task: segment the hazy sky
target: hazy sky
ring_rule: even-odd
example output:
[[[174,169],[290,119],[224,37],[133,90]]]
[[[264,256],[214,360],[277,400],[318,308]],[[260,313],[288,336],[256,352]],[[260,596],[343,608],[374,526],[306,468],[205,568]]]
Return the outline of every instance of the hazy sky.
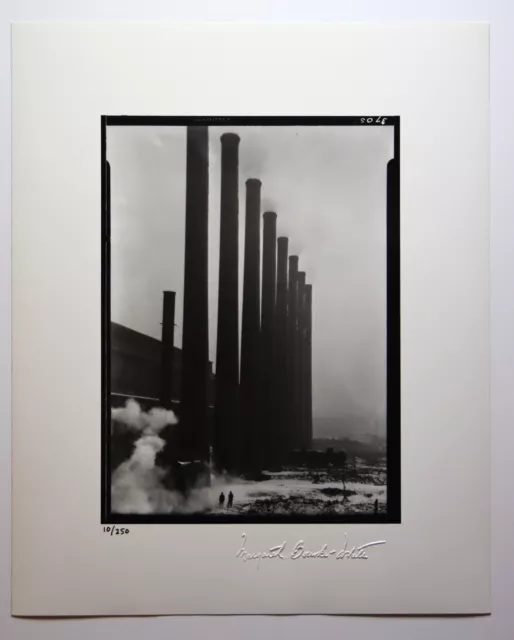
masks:
[[[210,173],[209,212],[209,322],[210,358],[215,362],[219,241],[220,177],[220,135],[228,130],[240,134],[239,222],[240,226],[240,286],[241,294],[244,251],[245,201],[245,180],[253,176],[262,180],[262,210],[277,211],[277,235],[288,235],[290,254],[300,255],[299,269],[307,271],[307,281],[313,284],[313,415],[335,417],[359,411],[383,421],[385,410],[386,364],[386,164],[393,154],[393,127],[351,127],[210,127],[209,140]],[[107,138],[107,154],[111,167],[111,270],[112,320],[160,339],[163,290],[177,291],[175,345],[181,347],[182,333],[185,213],[186,127],[109,127]]]

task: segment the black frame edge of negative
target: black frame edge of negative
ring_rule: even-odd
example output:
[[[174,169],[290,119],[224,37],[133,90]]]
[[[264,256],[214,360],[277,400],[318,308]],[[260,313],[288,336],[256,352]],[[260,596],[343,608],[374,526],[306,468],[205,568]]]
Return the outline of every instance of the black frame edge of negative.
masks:
[[[101,208],[102,216],[101,313],[102,367],[101,378],[102,431],[101,444],[101,524],[213,524],[217,523],[234,524],[346,524],[401,523],[401,356],[400,271],[400,197],[401,187],[400,138],[400,116],[175,116],[140,116],[126,115],[108,116],[102,115],[101,120]],[[397,163],[398,179],[395,183],[393,196],[397,206],[387,212],[387,337],[387,423],[386,427],[387,457],[387,512],[383,514],[373,514],[302,516],[297,515],[254,516],[175,514],[112,514],[110,506],[111,484],[109,432],[110,428],[110,213],[106,201],[106,187],[107,153],[106,142],[107,126],[186,126],[196,124],[212,126],[380,126],[385,117],[387,126],[394,126],[394,159]]]

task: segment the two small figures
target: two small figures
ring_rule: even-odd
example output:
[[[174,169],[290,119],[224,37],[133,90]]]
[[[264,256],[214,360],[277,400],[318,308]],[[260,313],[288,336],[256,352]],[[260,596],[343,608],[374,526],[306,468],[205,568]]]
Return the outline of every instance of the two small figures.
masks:
[[[228,508],[232,508],[234,496],[231,490],[228,495],[227,506]],[[225,495],[222,491],[219,497],[219,506],[223,508],[225,500]]]

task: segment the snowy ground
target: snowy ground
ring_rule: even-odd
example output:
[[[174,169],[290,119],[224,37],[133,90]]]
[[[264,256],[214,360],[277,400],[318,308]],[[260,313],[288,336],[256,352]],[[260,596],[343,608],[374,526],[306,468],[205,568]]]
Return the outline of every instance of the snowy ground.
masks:
[[[177,424],[177,419],[173,412],[154,407],[148,412],[142,411],[138,403],[131,399],[124,406],[112,409],[112,436],[117,444],[112,450],[120,452],[111,480],[111,507],[114,513],[123,514],[247,514],[263,515],[272,514],[335,514],[374,513],[376,501],[378,512],[384,512],[386,507],[386,477],[385,458],[372,462],[356,457],[349,460],[345,470],[331,465],[323,469],[300,467],[283,469],[279,472],[264,472],[261,480],[254,481],[211,474],[209,483],[208,471],[201,482],[187,494],[175,490],[167,469],[158,465],[157,456],[167,444],[160,434],[165,427]],[[227,503],[230,491],[235,498],[230,508]],[[225,497],[224,505],[218,503],[222,492]]]
[[[348,469],[346,483],[340,471],[294,469],[273,473],[269,472],[265,473],[266,479],[259,482],[246,482],[240,479],[217,482],[211,489],[210,512],[215,513],[259,514],[284,514],[299,513],[303,514],[356,513],[372,513],[375,508],[375,500],[378,500],[378,512],[384,512],[386,504],[385,460],[370,465],[358,459],[355,469]],[[231,508],[227,508],[227,497],[230,490],[234,495],[234,502]],[[217,502],[221,491],[225,496],[225,505],[221,508]]]

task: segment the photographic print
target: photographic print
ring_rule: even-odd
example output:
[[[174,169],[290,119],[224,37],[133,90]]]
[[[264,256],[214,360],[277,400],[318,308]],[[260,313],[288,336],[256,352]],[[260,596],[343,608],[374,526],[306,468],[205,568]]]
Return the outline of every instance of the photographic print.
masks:
[[[102,117],[103,265],[103,356],[102,519],[103,523],[260,522],[400,522],[400,304],[399,205],[400,197],[399,116],[358,116],[352,117],[208,118],[108,116]]]
[[[161,23],[34,23],[13,25],[12,146],[13,291],[12,612],[17,616],[278,615],[385,615],[476,614],[490,611],[490,450],[489,31],[486,24],[353,24]]]

